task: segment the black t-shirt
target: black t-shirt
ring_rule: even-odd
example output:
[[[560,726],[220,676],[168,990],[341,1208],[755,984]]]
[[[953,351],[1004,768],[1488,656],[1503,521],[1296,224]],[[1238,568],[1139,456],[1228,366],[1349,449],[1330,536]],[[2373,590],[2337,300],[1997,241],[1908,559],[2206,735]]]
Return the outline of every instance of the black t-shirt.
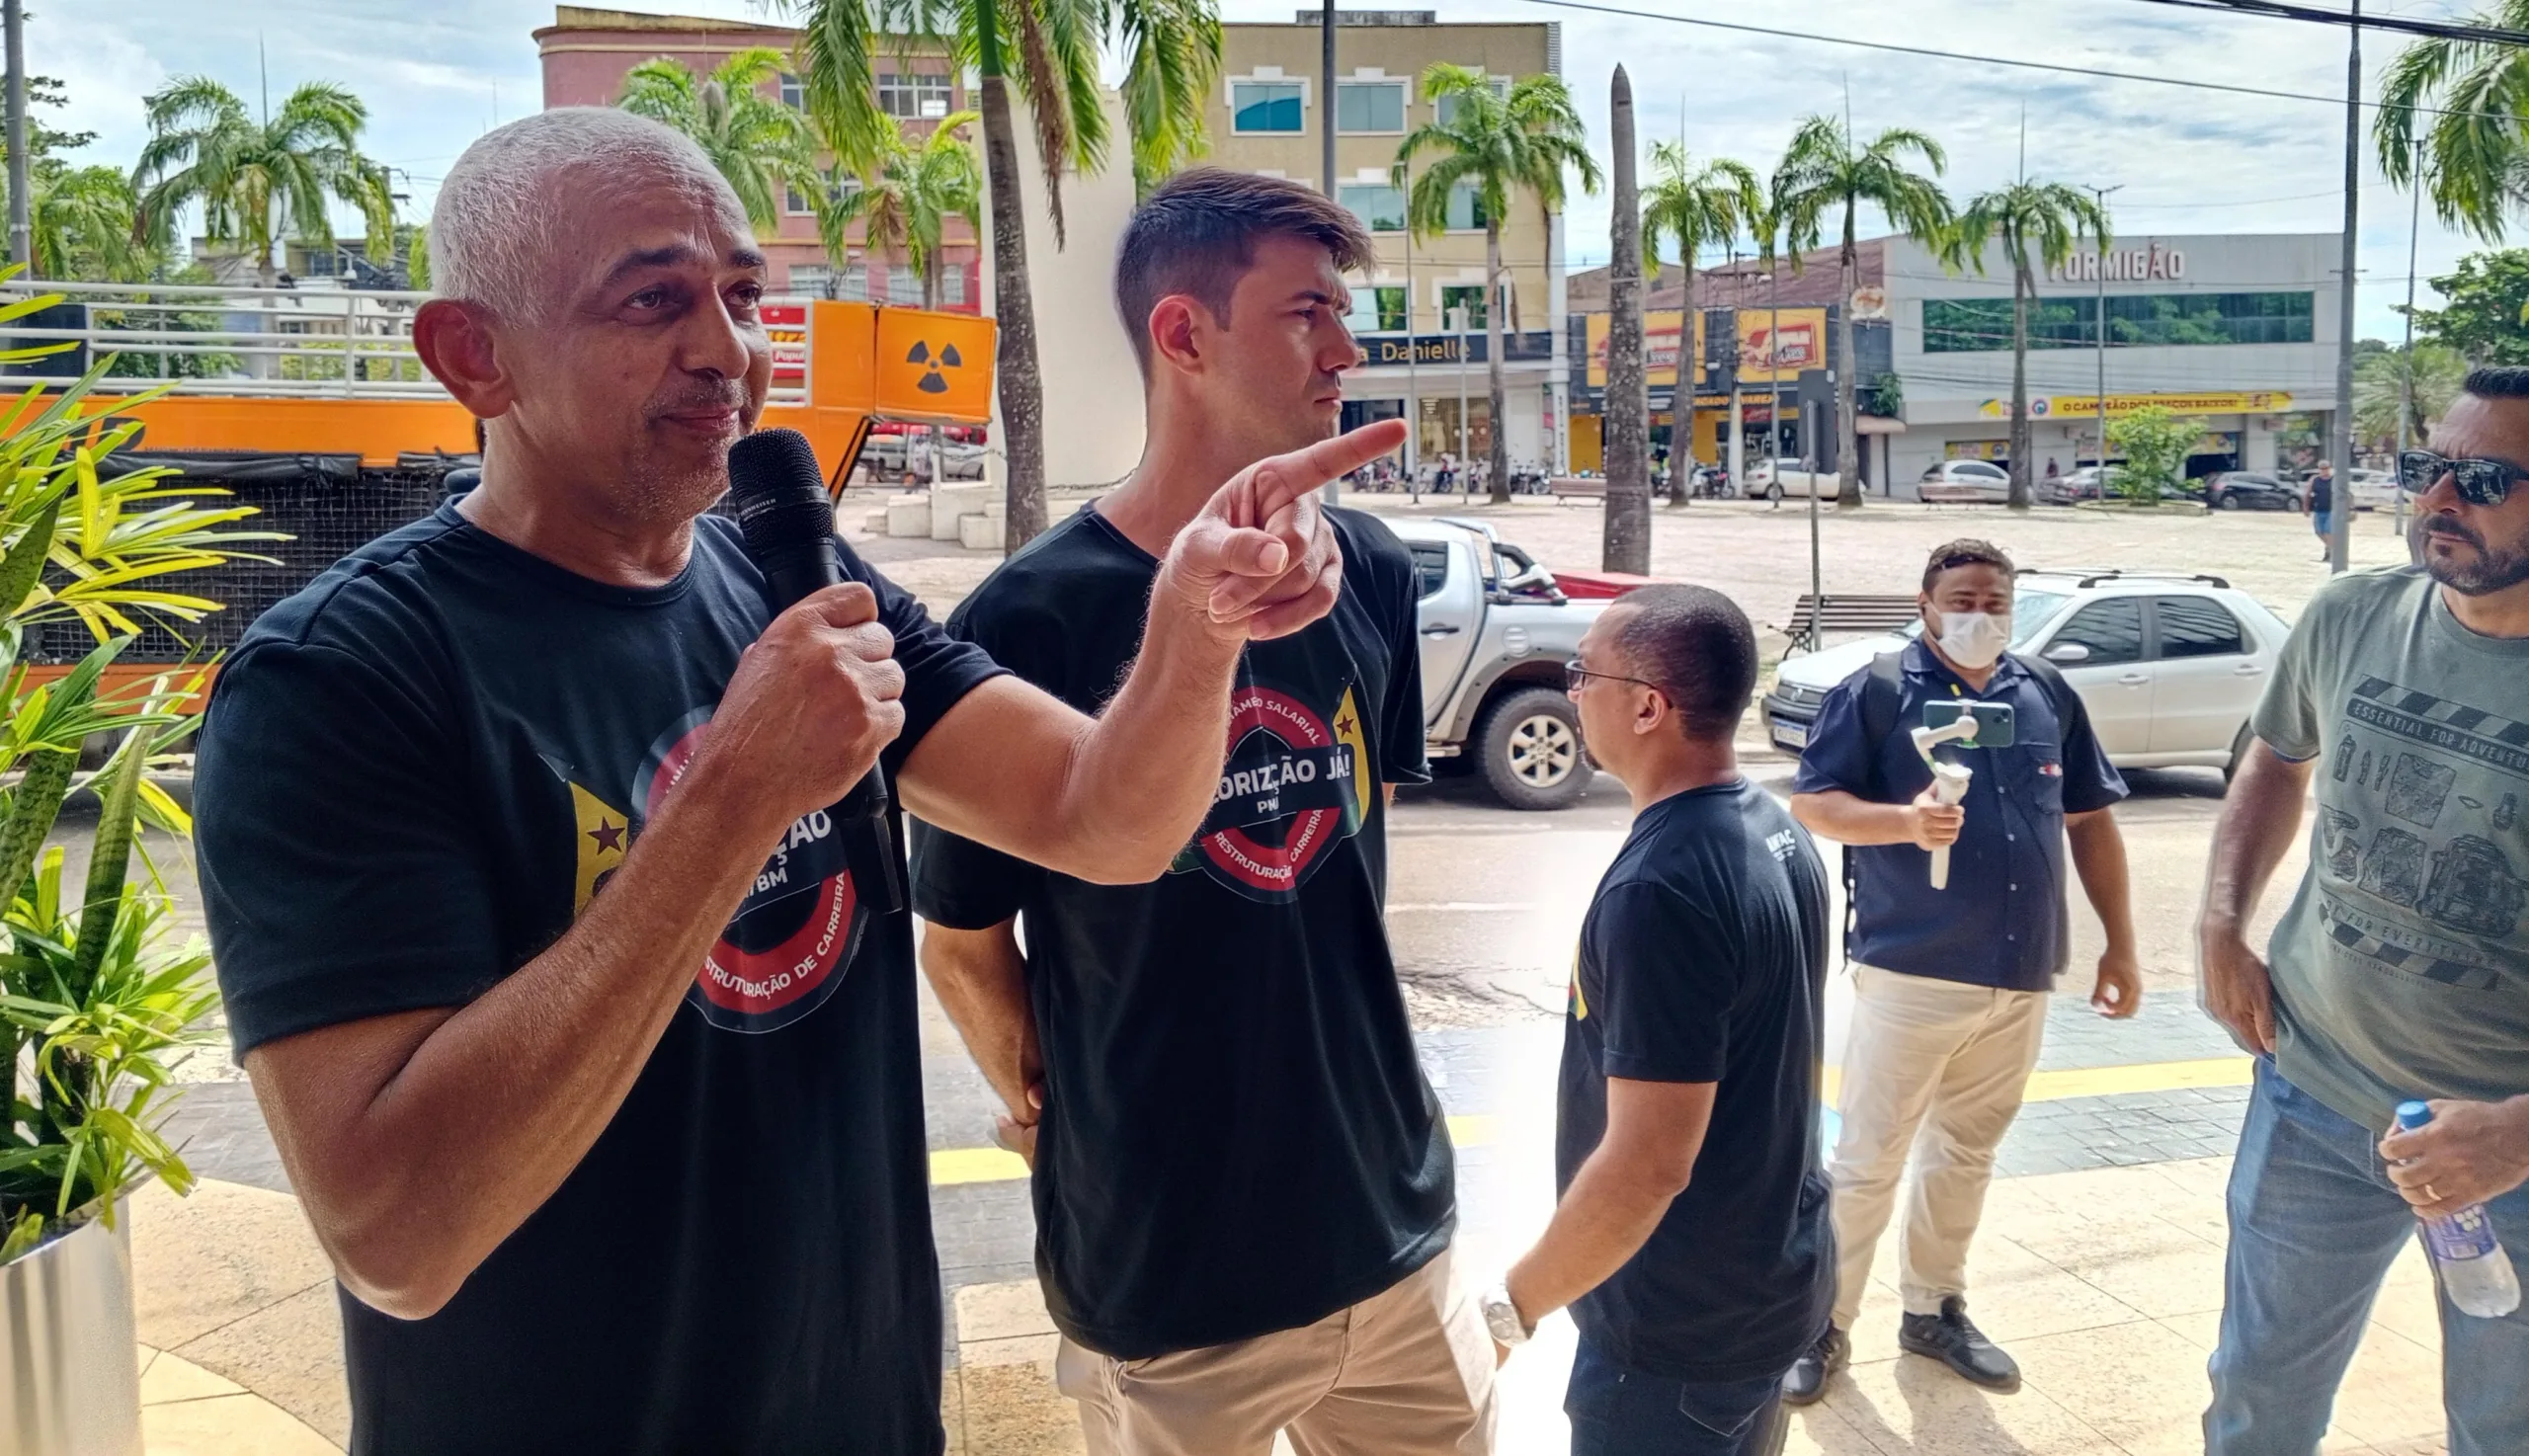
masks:
[[[1824,1332],[1834,1292],[1835,1258],[1817,1126],[1821,1020],[1829,945],[1826,878],[1810,838],[1771,795],[1743,779],[1671,796],[1645,809],[1600,884],[1585,923],[1566,1027],[1558,1123],[1558,1185],[1566,1187],[1606,1132],[1606,1079],[1717,1084],[1711,1123],[1690,1177],[1641,1251],[1573,1308],[1583,1335],[1623,1367],[1685,1380],[1743,1380],[1779,1373]]]
[[[1147,885],[1101,886],[1032,867],[922,825],[916,832],[915,904],[927,920],[971,930],[1020,916],[1047,1085],[1033,1182],[1040,1265],[1055,1323],[1085,1346],[1134,1359],[1300,1327],[1390,1286],[1443,1250],[1454,1227],[1452,1156],[1442,1117],[1419,1065],[1383,926],[1385,783],[1426,778],[1413,565],[1401,543],[1372,517],[1333,511],[1346,576],[1331,614],[1295,636],[1250,646],[1236,676],[1228,761],[1211,816],[1169,873]],[[1140,641],[1158,563],[1091,508],[1058,525],[1005,564],[954,611],[948,626],[1030,682],[1092,713],[1115,692]]]
[[[551,1197],[486,1259],[437,1315],[397,1320],[341,1297],[356,1452],[938,1452],[940,1312],[930,1225],[910,917],[863,913],[825,815],[794,824],[605,1132]],[[207,917],[236,1048],[377,1014],[470,1003],[557,939],[607,879],[682,768],[739,658],[771,614],[730,523],[699,520],[690,566],[668,587],[635,591],[583,579],[471,526],[449,506],[356,552],[255,623],[221,674],[199,748],[198,843]],[[954,702],[997,670],[846,549],[846,570],[874,588],[907,677],[907,726],[884,760],[892,769]]]

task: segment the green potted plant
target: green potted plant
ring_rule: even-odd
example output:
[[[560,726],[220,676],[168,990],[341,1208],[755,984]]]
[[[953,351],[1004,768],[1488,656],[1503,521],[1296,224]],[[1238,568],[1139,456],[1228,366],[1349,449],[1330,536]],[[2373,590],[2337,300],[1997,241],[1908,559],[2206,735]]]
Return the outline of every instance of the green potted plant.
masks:
[[[167,483],[163,468],[108,474],[100,465],[137,434],[137,423],[114,423],[88,396],[113,364],[108,358],[58,393],[41,383],[0,406],[0,1388],[11,1392],[13,1432],[45,1453],[138,1455],[140,1442],[127,1227],[118,1213],[138,1181],[155,1175],[181,1194],[193,1176],[157,1129],[178,1093],[169,1076],[216,1003],[204,944],[172,942],[169,893],[138,840],[141,825],[187,837],[187,813],[150,775],[194,725],[181,709],[206,675],[182,667],[109,689],[105,671],[146,625],[183,626],[220,604],[167,589],[164,578],[218,564],[272,533],[229,529],[253,508],[200,503],[221,491]],[[46,845],[66,796],[83,784],[98,795],[99,812],[84,879],[66,883],[63,848]],[[35,671],[27,660],[30,629],[73,619],[98,645],[66,676]],[[98,734],[114,743],[105,766],[81,779],[80,750]],[[0,325],[56,300],[41,296],[0,305]],[[0,351],[1,364],[52,351]],[[130,874],[135,849],[147,873]]]

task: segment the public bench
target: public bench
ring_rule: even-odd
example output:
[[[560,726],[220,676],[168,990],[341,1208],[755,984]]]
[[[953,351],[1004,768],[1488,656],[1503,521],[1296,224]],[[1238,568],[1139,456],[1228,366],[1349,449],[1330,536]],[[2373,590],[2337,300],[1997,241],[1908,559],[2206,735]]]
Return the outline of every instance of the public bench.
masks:
[[[1917,598],[1908,595],[1829,594],[1822,598],[1805,593],[1797,599],[1788,621],[1776,628],[1797,641],[1808,641],[1814,633],[1838,632],[1885,632],[1899,629],[1918,616]]]

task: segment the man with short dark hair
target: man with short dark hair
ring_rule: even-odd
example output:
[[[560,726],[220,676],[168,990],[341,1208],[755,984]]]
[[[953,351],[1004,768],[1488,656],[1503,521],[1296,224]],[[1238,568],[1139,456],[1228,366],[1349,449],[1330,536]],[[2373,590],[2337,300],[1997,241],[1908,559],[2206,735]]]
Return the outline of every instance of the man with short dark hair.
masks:
[[[1158,875],[1209,805],[1243,645],[1304,627],[1332,607],[1340,564],[1302,493],[1373,453],[1354,440],[1257,464],[1182,534],[1164,535],[1136,665],[1096,721],[1004,674],[838,541],[844,581],[776,613],[732,523],[704,514],[729,489],[729,448],[757,423],[774,365],[760,308],[768,265],[737,197],[690,138],[613,108],[542,111],[479,137],[450,168],[433,213],[441,291],[413,320],[419,358],[487,431],[480,484],[352,554],[257,620],[225,665],[202,734],[197,818],[202,887],[231,1032],[309,1222],[339,1274],[354,1453],[938,1453],[940,1299],[931,1235],[911,918],[851,873],[834,805],[876,768],[908,808],[1015,854],[1121,883]]]
[[[1316,626],[1247,653],[1232,699],[1228,757],[1209,816],[1160,881],[1122,888],[1031,866],[946,832],[920,836],[915,869],[927,971],[1008,1112],[1010,1141],[1032,1156],[1039,1268],[1062,1342],[1057,1383],[1078,1401],[1094,1456],[1265,1456],[1280,1429],[1308,1456],[1436,1456],[1489,1450],[1494,1418],[1490,1350],[1477,1310],[1448,1274],[1454,1213],[1452,1153],[1437,1103],[1421,1072],[1382,921],[1388,786],[1426,778],[1414,567],[1402,544],[1371,516],[1329,510],[1346,565],[1344,598]],[[1117,269],[1116,302],[1144,363],[1148,445],[1127,482],[1030,542],[960,604],[949,628],[1084,712],[1096,712],[1133,658],[1161,548],[1248,449],[1301,447],[1337,430],[1344,371],[1356,364],[1344,273],[1368,264],[1371,246],[1351,213],[1296,183],[1199,168],[1163,183],[1128,223]]]
[[[2226,1298],[2205,1427],[2207,1456],[2309,1456],[2329,1425],[2332,1402],[2388,1267],[2427,1219],[2482,1205],[2491,1234],[2514,1260],[2529,1252],[2529,367],[2476,369],[2424,448],[2401,456],[2399,487],[2413,493],[2412,565],[2341,575],[2320,589],[2296,623],[2251,725],[2255,734],[2217,826],[2198,936],[2205,1007],[2256,1060],[2255,1085],[2231,1174]],[[2450,1456],[2513,1456],[2529,1447],[2529,1312],[2483,1318],[2442,1310],[2443,1392]],[[2245,930],[2315,790],[2318,813],[2305,873],[2260,961]],[[2399,1103],[2427,1100],[2427,1125],[2392,1132]]]
[[[1556,1143],[1560,1202],[1542,1238],[1509,1271],[1504,1352],[1549,1312],[1571,1304],[1582,1335],[1567,1396],[1575,1456],[1760,1456],[1779,1447],[1781,1376],[1825,1331],[1836,1275],[1826,1181],[1819,1169],[1817,1081],[1828,943],[1826,879],[1812,843],[1781,805],[1738,771],[1732,740],[1755,685],[1758,658],[1751,624],[1728,599],[1706,588],[1664,584],[1627,592],[1591,625],[1570,668],[1570,688],[1594,760],[1627,785],[1636,818],[1586,918],[1566,1021]]]
[[[2050,989],[2069,961],[2065,844],[2106,933],[2091,1004],[2111,1018],[2134,1015],[2141,996],[2123,844],[2109,808],[2127,789],[2095,739],[2083,704],[2049,663],[2012,655],[2013,571],[2008,556],[1989,542],[1963,539],[1934,549],[1922,577],[1917,640],[1839,683],[1823,703],[1795,782],[1791,810],[1813,833],[1847,844],[1855,1003],[1841,1065],[1841,1129],[1832,1167],[1840,1272],[1832,1328],[1786,1377],[1786,1398],[1807,1405],[1848,1356],[1848,1336],[1912,1149],[1918,1163],[1901,1248],[1902,1344],[1992,1390],[2016,1390],[2019,1370],[1966,1316],[1966,1261],[1999,1144],[2016,1114],[2041,1046]],[[1962,802],[1939,802],[1932,769],[1912,738],[1934,702],[2010,716],[2011,743],[1936,750],[1946,761],[1973,768]],[[1929,882],[1933,850],[1950,855],[1945,889]]]

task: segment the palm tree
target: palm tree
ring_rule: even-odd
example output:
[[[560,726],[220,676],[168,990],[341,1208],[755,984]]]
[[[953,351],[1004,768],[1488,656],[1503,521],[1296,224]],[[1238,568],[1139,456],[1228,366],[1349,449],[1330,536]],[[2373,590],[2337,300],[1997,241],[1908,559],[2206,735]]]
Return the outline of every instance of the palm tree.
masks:
[[[1428,152],[1436,158],[1410,184],[1406,222],[1414,235],[1429,239],[1449,228],[1452,196],[1462,187],[1471,191],[1486,233],[1485,313],[1491,420],[1490,476],[1492,499],[1502,505],[1510,501],[1503,367],[1501,224],[1517,190],[1532,193],[1549,218],[1563,207],[1567,168],[1578,174],[1584,191],[1595,194],[1600,175],[1587,148],[1586,131],[1562,78],[1545,73],[1522,78],[1498,97],[1487,74],[1472,68],[1440,61],[1425,71],[1421,87],[1426,101],[1456,100],[1449,121],[1433,121],[1415,129],[1401,143],[1392,172],[1397,187],[1406,188],[1412,161]]]
[[[923,307],[937,308],[946,220],[954,216],[979,229],[983,180],[980,164],[963,133],[979,117],[969,110],[942,119],[929,136],[918,141],[899,132],[879,166],[861,179],[862,186],[820,208],[820,231],[830,257],[844,257],[848,224],[861,222],[867,255],[905,258],[921,277]],[[935,483],[943,478],[939,471],[940,426],[930,427]]]
[[[729,184],[759,234],[777,229],[785,192],[794,191],[822,201],[826,186],[816,167],[815,142],[804,118],[761,89],[783,69],[784,59],[778,49],[758,46],[734,51],[705,78],[676,59],[658,57],[640,62],[626,73],[616,106],[664,124],[694,140]]]
[[[1602,519],[1602,571],[1648,574],[1652,528],[1650,483],[1647,469],[1648,416],[1644,347],[1644,279],[1646,256],[1656,261],[1656,247],[1645,247],[1639,237],[1642,215],[1636,171],[1635,115],[1629,76],[1621,63],[1613,69],[1610,86],[1610,129],[1613,202],[1603,422],[1605,498]]]
[[[36,157],[30,167],[30,207],[35,275],[42,278],[88,282],[142,282],[160,262],[159,251],[134,234],[139,202],[128,176],[115,167],[100,165],[74,168],[55,158]]]
[[[1841,207],[1840,295],[1836,340],[1838,505],[1857,506],[1861,503],[1855,424],[1855,365],[1851,304],[1857,274],[1856,221],[1861,204],[1876,204],[1894,225],[1940,250],[1951,220],[1951,205],[1934,180],[1945,170],[1945,152],[1935,140],[1917,129],[1899,127],[1882,130],[1866,145],[1856,145],[1847,122],[1813,115],[1797,129],[1773,178],[1774,205],[1780,210],[1786,245],[1795,255],[1819,246],[1822,223],[1831,208]],[[1907,170],[1908,154],[1918,156],[1930,171],[1929,177]]]
[[[2383,174],[2401,188],[2421,182],[2429,187],[2436,215],[2444,224],[2492,241],[2502,237],[2507,211],[2529,201],[2529,51],[2509,44],[2429,38],[2410,45],[2390,65],[2384,78],[2373,134]],[[2529,29],[2529,0],[2499,0],[2489,12],[2473,17],[2476,25],[2514,30]],[[2438,110],[2438,115],[2418,137],[2417,113]]]
[[[2411,416],[2405,438],[2420,443],[2428,426],[2438,420],[2460,393],[2469,364],[2461,352],[2436,343],[2417,341],[2409,350],[2392,348],[2363,355],[2356,360],[2353,420],[2357,436],[2364,444],[2397,442],[2401,438],[2400,415],[2409,404],[2408,378],[2411,374]]]
[[[2032,504],[2030,466],[2034,448],[2027,394],[2028,316],[2037,296],[2035,275],[2038,268],[2056,269],[2070,261],[2076,243],[2085,236],[2103,250],[2110,243],[2110,223],[2104,207],[2092,194],[2061,183],[2022,181],[1977,196],[1958,216],[1946,247],[1935,248],[1951,266],[1968,265],[1982,273],[1987,242],[1996,240],[2012,268],[2013,294],[2012,327],[2013,369],[2009,437],[2009,506],[2024,511]],[[2103,331],[2105,318],[2094,321]]]
[[[977,73],[993,240],[995,311],[1000,330],[996,378],[1008,465],[1006,545],[1013,551],[1046,527],[1041,379],[1027,268],[1011,82],[1031,115],[1058,248],[1065,238],[1060,186],[1063,169],[1096,173],[1105,164],[1109,139],[1101,98],[1101,46],[1111,41],[1127,63],[1122,89],[1136,181],[1145,187],[1207,147],[1201,120],[1219,64],[1220,33],[1216,0],[758,0],[775,10],[802,15],[799,60],[807,111],[843,165],[863,173],[880,166],[895,122],[880,111],[870,83],[882,35],[889,43],[943,41]]]
[[[1677,387],[1680,399],[1692,393],[1696,324],[1701,315],[1695,304],[1694,285],[1698,254],[1707,247],[1724,247],[1753,229],[1766,204],[1760,182],[1753,169],[1735,160],[1720,157],[1697,165],[1682,143],[1662,141],[1652,146],[1654,180],[1642,202],[1642,244],[1645,270],[1657,271],[1662,237],[1675,239],[1685,285]],[[1672,469],[1672,503],[1682,504],[1687,496],[1677,483],[1690,480],[1695,462],[1691,429],[1682,431],[1683,447],[1675,451]],[[1678,412],[1679,421],[1690,420],[1690,411]]]
[[[338,201],[359,210],[367,225],[368,256],[381,262],[392,242],[393,202],[387,170],[362,153],[359,139],[368,118],[365,104],[347,88],[327,81],[302,84],[286,98],[277,114],[258,123],[235,93],[211,78],[191,75],[144,100],[151,136],[132,172],[132,184],[140,193],[133,235],[164,248],[172,238],[177,215],[191,203],[203,206],[206,234],[214,243],[239,245],[255,259],[261,284],[275,283],[274,247],[285,225],[291,236],[324,244],[333,240],[328,203]]]

